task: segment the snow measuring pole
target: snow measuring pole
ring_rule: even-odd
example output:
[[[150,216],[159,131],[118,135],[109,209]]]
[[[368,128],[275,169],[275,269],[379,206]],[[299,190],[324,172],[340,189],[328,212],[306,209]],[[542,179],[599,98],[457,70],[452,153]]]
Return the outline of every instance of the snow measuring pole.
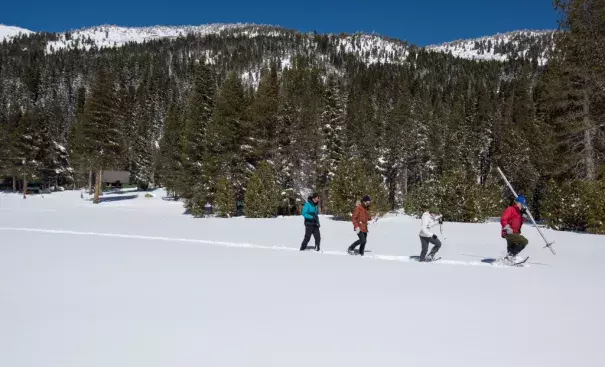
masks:
[[[531,220],[535,227],[538,231],[545,243],[545,248],[548,247],[554,256],[556,253],[552,246],[555,242],[549,242],[546,238],[544,234],[538,226],[535,221],[529,209],[525,205],[525,208]],[[508,180],[505,176],[501,169],[497,166],[497,170],[515,197],[515,199],[518,195],[517,194]]]

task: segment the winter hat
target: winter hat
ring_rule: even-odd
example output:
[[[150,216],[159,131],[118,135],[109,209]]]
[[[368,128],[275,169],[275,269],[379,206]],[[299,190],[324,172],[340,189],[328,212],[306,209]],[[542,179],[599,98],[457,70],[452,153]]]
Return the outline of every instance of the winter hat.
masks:
[[[362,200],[364,202],[371,202],[371,199],[369,195],[365,195]]]
[[[520,203],[524,206],[528,205],[527,204],[525,196],[521,195],[519,195],[515,200],[515,201]]]
[[[439,208],[435,206],[431,206],[433,207],[430,207],[429,212],[432,213],[436,214],[440,212]]]

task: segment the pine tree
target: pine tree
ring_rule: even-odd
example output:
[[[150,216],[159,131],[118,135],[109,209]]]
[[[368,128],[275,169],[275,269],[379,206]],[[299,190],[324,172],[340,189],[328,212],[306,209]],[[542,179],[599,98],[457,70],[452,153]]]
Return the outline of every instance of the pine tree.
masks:
[[[414,129],[411,113],[411,97],[409,89],[404,80],[400,81],[399,95],[395,107],[390,113],[385,127],[384,142],[384,159],[382,164],[385,174],[388,189],[389,203],[392,209],[396,208],[403,203],[403,199],[407,192],[408,167],[415,142],[411,133]]]
[[[161,179],[161,183],[165,186],[168,192],[172,192],[174,197],[178,198],[185,188],[178,186],[181,182],[181,175],[183,175],[182,155],[180,150],[182,137],[182,131],[184,123],[181,113],[177,106],[173,105],[169,110],[166,119],[163,135],[160,141],[160,145],[158,157],[158,168]]]
[[[605,202],[603,198],[605,194],[605,184],[600,181],[572,180],[559,184],[554,180],[550,180],[547,186],[547,194],[543,204],[542,213],[542,217],[546,219],[550,227],[559,230],[581,231],[596,234],[605,234],[605,223],[602,218],[605,218]]]
[[[320,168],[319,183],[319,187],[326,189],[334,175],[338,166],[345,154],[344,149],[345,106],[338,83],[335,77],[330,77],[327,83],[323,101],[323,110],[321,114],[322,140],[319,162]]]
[[[212,119],[208,127],[209,154],[206,160],[206,165],[209,176],[214,183],[219,175],[227,178],[234,184],[238,192],[244,192],[246,171],[243,148],[247,132],[243,128],[248,124],[245,120],[246,104],[244,89],[238,76],[232,72],[228,76],[217,97],[216,105]],[[211,191],[215,190],[212,184]]]
[[[261,162],[258,168],[251,177],[246,188],[245,199],[245,212],[247,217],[252,218],[268,218],[276,216],[278,207],[280,203],[280,192],[276,182],[275,172],[267,162]]]
[[[13,113],[12,114],[7,111],[0,111],[0,175],[12,176],[13,180],[13,191],[16,191],[16,177],[18,173],[17,170],[18,159],[15,144],[15,138],[17,134],[13,132],[17,127],[17,123],[20,118],[21,114]]]
[[[153,125],[154,111],[155,107],[152,101],[152,94],[148,91],[143,91],[144,96],[139,96],[135,109],[132,149],[131,172],[131,176],[141,189],[147,189],[154,184],[154,175],[155,137],[153,133]]]
[[[411,121],[408,132],[410,135],[411,150],[409,150],[409,165],[408,182],[421,183],[428,179],[430,174],[429,169],[431,165],[428,157],[429,148],[428,146],[429,142],[428,127],[431,121],[431,111],[425,99],[420,96],[416,96],[412,99],[411,112]]]
[[[206,203],[209,188],[204,169],[204,161],[207,156],[208,149],[207,130],[215,104],[215,85],[213,73],[202,59],[195,69],[194,85],[189,98],[185,115],[185,123],[182,143],[183,161],[183,171],[181,187],[183,197],[191,201],[195,195],[198,206]]]
[[[353,160],[343,160],[339,166],[330,187],[330,213],[337,217],[347,220],[349,219],[356,204],[364,195],[370,195],[372,199],[372,211],[375,213],[383,213],[389,209],[387,192],[379,176],[373,172],[366,169],[363,163]]]
[[[293,60],[293,68],[283,71],[279,101],[280,105],[276,131],[275,147],[271,162],[278,173],[278,182],[283,189],[301,192],[317,185],[318,174],[320,170],[317,164],[321,148],[320,121],[321,104],[324,88],[319,78],[317,70],[308,67],[308,60],[303,57],[298,57]]]
[[[257,92],[251,105],[249,111],[250,123],[249,130],[249,143],[250,149],[247,160],[255,166],[261,161],[267,159],[271,159],[275,148],[275,143],[279,103],[279,81],[277,73],[276,65],[272,64],[270,69],[262,71],[261,78]]]
[[[115,167],[121,153],[121,139],[118,121],[116,117],[116,108],[117,102],[115,94],[114,81],[105,66],[100,66],[91,89],[90,98],[86,100],[82,130],[82,136],[81,145],[85,150],[83,153],[89,160],[93,169],[96,173],[96,186],[95,190],[94,203],[100,203],[99,195],[102,188],[102,172],[106,169]]]
[[[477,119],[473,126],[471,137],[472,136],[474,143],[473,155],[476,163],[473,165],[478,178],[478,182],[482,184],[486,183],[489,174],[491,170],[492,165],[494,142],[494,119],[495,111],[490,92],[483,86],[478,87],[478,96],[476,104],[477,115]]]
[[[90,194],[92,191],[92,185],[91,181],[92,175],[90,157],[86,155],[87,150],[85,146],[83,132],[85,113],[86,89],[85,87],[79,87],[76,94],[75,119],[69,130],[67,138],[67,149],[71,167],[73,167],[75,171],[75,183],[77,187],[83,187],[80,185],[88,179],[88,190]]]
[[[603,128],[597,122],[604,116],[599,106],[605,101],[605,69],[604,65],[605,41],[605,0],[555,0],[555,6],[561,12],[560,31],[557,36],[555,54],[549,65],[545,78],[547,86],[543,102],[548,104],[551,112],[549,118],[557,133],[562,149],[559,156],[564,157],[562,169],[557,173],[561,175],[571,175],[576,178],[590,180],[596,179],[603,160],[599,160],[599,145],[603,147]]]
[[[367,168],[373,167],[377,160],[379,143],[380,138],[379,133],[380,129],[376,129],[375,118],[375,110],[372,95],[364,84],[362,83],[358,86],[354,86],[349,93],[347,104],[346,125],[346,142],[347,150],[367,163]]]
[[[146,96],[145,90],[148,83],[148,76],[145,72],[139,86],[129,85],[123,76],[118,78],[116,116],[119,123],[122,140],[121,143],[123,154],[118,165],[125,167],[130,171],[131,181],[136,184],[138,176],[140,176],[139,169],[135,161],[137,157],[137,146],[140,138],[140,122],[145,121],[149,115],[149,112],[145,102]]]
[[[297,113],[298,108],[292,104],[293,96],[289,93],[290,86],[286,86],[286,81],[284,80],[280,94],[280,99],[277,126],[276,135],[276,149],[275,156],[272,162],[277,172],[277,181],[279,186],[285,189],[292,189],[295,185],[295,171],[300,168],[296,164],[301,152],[296,152],[297,148],[296,142],[298,137],[301,132],[297,127],[298,118]],[[286,77],[281,78],[286,80]]]
[[[9,136],[10,138],[10,131],[7,122],[0,112],[0,158],[0,175],[4,175],[8,173],[12,165],[11,161],[12,151]]]
[[[223,177],[219,177],[216,182],[216,192],[215,196],[214,205],[215,212],[218,216],[223,217],[230,217],[235,214],[236,204],[236,193],[232,183],[227,178]]]
[[[532,148],[533,144],[531,140],[533,136],[528,131],[528,125],[535,123],[535,113],[526,81],[516,81],[511,84],[511,89],[505,92],[503,111],[496,143],[495,163],[507,173],[508,178],[517,190],[528,193],[533,191],[540,173],[533,162]]]
[[[41,177],[41,169],[43,168],[39,153],[42,145],[41,124],[40,118],[36,111],[26,111],[19,117],[18,125],[11,138],[14,142],[14,151],[17,164],[17,173],[23,178],[23,197],[26,198],[27,188],[28,181]]]
[[[500,191],[495,183],[489,180],[483,184],[478,183],[474,174],[462,168],[446,172],[437,180],[427,181],[412,191],[406,199],[405,212],[419,217],[428,206],[435,206],[439,207],[446,220],[465,222],[483,222],[490,216],[496,216],[500,214],[501,204]]]
[[[451,102],[451,106],[447,117],[448,123],[444,126],[443,130],[445,134],[445,145],[447,148],[447,154],[444,154],[443,161],[443,170],[452,170],[458,168],[460,164],[464,159],[464,150],[465,136],[466,132],[464,131],[465,123],[465,103],[459,91],[455,91],[456,98]]]

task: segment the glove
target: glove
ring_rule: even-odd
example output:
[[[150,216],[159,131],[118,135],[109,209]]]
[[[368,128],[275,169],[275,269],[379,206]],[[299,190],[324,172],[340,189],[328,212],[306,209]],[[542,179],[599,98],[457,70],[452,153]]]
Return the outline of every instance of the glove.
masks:
[[[520,211],[522,215],[527,215],[527,208],[525,207],[523,207]]]
[[[443,219],[441,216],[438,221],[439,224],[443,224]]]
[[[354,231],[357,233],[361,232],[360,231],[360,229],[361,228],[358,227],[354,228]]]
[[[432,238],[435,240],[438,238],[436,234],[433,234]]]
[[[508,235],[514,234],[513,233],[513,231],[510,225],[507,224],[503,229]]]

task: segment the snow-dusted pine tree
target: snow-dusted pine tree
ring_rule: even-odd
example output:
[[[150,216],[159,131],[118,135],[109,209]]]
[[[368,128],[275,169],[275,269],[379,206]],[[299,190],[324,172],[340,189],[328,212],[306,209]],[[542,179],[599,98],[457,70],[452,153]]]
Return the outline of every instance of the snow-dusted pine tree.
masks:
[[[117,102],[113,77],[110,74],[107,66],[101,65],[98,69],[91,89],[90,96],[86,101],[82,130],[82,146],[85,150],[84,154],[90,158],[91,164],[95,171],[97,180],[95,190],[94,203],[100,203],[99,196],[102,189],[102,172],[106,169],[115,169],[122,152],[122,140],[116,108]]]
[[[345,154],[344,149],[345,120],[346,112],[342,92],[335,77],[328,78],[323,101],[323,109],[320,117],[320,121],[322,130],[322,136],[319,159],[319,182],[318,186],[323,190],[327,189],[330,182],[334,176],[340,162],[343,158]]]
[[[183,156],[183,173],[182,177],[183,181],[182,186],[182,195],[187,199],[192,199],[195,191],[196,200],[200,201],[197,205],[202,205],[206,203],[207,197],[207,193],[209,189],[206,180],[203,163],[208,151],[207,128],[212,115],[215,103],[215,85],[214,76],[212,70],[205,64],[205,60],[201,59],[196,67],[193,88],[189,97],[185,117],[185,123],[182,142]]]

